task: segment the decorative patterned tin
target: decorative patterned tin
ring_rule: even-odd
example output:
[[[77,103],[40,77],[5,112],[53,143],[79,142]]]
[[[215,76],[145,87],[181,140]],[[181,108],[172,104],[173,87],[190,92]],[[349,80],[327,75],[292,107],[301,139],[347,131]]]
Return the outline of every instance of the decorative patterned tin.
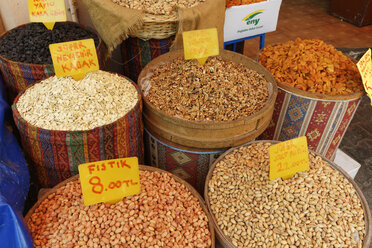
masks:
[[[361,96],[354,99],[344,100],[334,100],[318,99],[299,95],[286,90],[279,86],[278,94],[274,108],[274,111],[271,123],[264,133],[260,135],[258,139],[267,140],[277,140],[282,141],[287,140],[301,136],[307,136],[309,149],[317,152],[329,159],[333,160],[336,151],[348,127],[361,100]]]
[[[61,182],[78,173],[78,165],[82,163],[92,162],[102,160],[134,156],[138,157],[139,163],[143,163],[144,159],[142,109],[142,100],[140,91],[137,85],[131,82],[136,88],[138,93],[139,99],[135,107],[124,116],[112,123],[86,131],[68,131],[48,130],[36,127],[30,124],[21,117],[15,105],[22,93],[18,95],[12,107],[14,121],[21,135],[21,139],[24,151],[31,161],[39,182],[42,187],[51,187]]]
[[[135,82],[137,82],[138,77],[143,68],[152,60],[160,55],[168,52],[173,40],[174,40],[174,36],[163,39],[155,39],[143,40],[139,38],[131,37],[122,42],[122,53],[124,64],[124,74]]]
[[[211,165],[225,150],[206,150],[182,147],[178,147],[174,144],[170,145],[167,141],[163,139],[161,140],[155,137],[145,128],[144,136],[145,142],[145,156],[146,164],[168,171],[175,174],[189,183],[200,193],[203,193],[205,179]]]
[[[23,91],[30,85],[35,82],[39,81],[55,74],[54,69],[52,64],[31,64],[18,62],[10,60],[0,55],[0,71],[3,78],[10,91],[9,101],[12,102],[19,92]],[[99,39],[99,43],[97,47],[97,54],[101,69],[105,68],[104,67],[104,47],[101,39]],[[14,30],[28,25],[30,24],[25,24],[17,27],[3,34],[2,37],[12,32]],[[79,25],[83,28],[87,28],[86,27]]]

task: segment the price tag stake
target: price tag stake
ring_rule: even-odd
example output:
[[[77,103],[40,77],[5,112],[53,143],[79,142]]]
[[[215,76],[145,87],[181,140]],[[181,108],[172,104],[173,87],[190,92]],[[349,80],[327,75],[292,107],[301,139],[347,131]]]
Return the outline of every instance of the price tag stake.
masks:
[[[139,174],[138,157],[131,157],[129,158],[125,158],[101,161],[91,163],[87,163],[79,165],[79,173],[83,197],[84,203],[87,206],[102,202],[114,204],[121,200],[124,197],[140,193],[140,183]]]
[[[184,56],[186,60],[193,59],[197,59],[200,64],[203,66],[209,56],[215,56],[219,54],[219,50],[217,30],[215,27],[210,29],[196,30],[183,32]]]
[[[301,137],[286,141],[270,146],[269,152],[270,158],[270,172],[269,176],[270,180],[280,177],[285,180],[290,178],[294,176],[297,172],[304,171],[309,169],[309,159],[307,142],[306,135]]]
[[[29,10],[30,22],[41,22],[50,30],[52,30],[56,22],[64,22],[67,20],[64,0],[28,0],[28,6]]]
[[[49,47],[52,58],[55,73],[57,77],[72,76],[76,80],[80,80],[84,77],[87,72],[99,70],[99,64],[96,50],[93,38],[84,40],[80,40],[68,42],[50,44]]]
[[[363,84],[366,92],[369,97],[371,100],[371,106],[372,104],[372,64],[371,53],[371,49],[368,49],[368,50],[359,61],[357,64],[358,69],[361,75]]]

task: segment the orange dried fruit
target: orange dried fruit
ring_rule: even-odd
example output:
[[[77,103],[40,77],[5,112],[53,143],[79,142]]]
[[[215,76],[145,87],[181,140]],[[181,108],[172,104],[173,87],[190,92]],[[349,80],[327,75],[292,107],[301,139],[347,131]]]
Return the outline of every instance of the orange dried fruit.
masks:
[[[274,76],[278,82],[307,91],[312,92],[330,95],[344,95],[362,91],[363,89],[362,81],[358,70],[355,64],[350,58],[343,54],[332,46],[320,40],[303,40],[298,38],[294,41],[290,41],[274,46],[270,45],[262,50],[259,56],[259,62],[269,70]]]

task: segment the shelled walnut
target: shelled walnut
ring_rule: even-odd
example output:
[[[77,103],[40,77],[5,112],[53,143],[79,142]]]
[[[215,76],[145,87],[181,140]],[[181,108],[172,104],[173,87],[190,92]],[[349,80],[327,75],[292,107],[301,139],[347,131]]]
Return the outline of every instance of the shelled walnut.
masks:
[[[144,90],[145,97],[153,106],[169,115],[195,121],[228,121],[241,119],[251,115],[261,110],[265,105],[269,97],[268,83],[264,76],[244,66],[220,57],[210,57],[203,66],[195,60],[176,59],[166,64],[162,64],[157,67],[149,78],[147,84],[149,88]]]

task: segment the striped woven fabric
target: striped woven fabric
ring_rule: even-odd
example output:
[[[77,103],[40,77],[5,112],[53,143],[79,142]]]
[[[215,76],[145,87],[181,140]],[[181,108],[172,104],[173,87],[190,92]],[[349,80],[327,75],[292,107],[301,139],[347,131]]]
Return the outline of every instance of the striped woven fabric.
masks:
[[[204,194],[204,183],[210,167],[215,160],[223,153],[227,150],[226,149],[222,149],[207,151],[185,150],[185,148],[179,148],[167,144],[165,140],[160,140],[153,136],[146,128],[144,134],[145,144],[146,164],[168,171],[175,174],[189,183],[201,194]]]
[[[306,136],[307,138],[309,149],[317,152],[329,159],[333,161],[337,149],[349,125],[360,102],[361,98],[349,100],[323,100],[304,97],[284,90],[278,87],[278,94],[274,108],[272,120],[269,126],[265,131],[258,139],[265,140],[277,140],[282,141],[287,140],[301,136]]]
[[[32,163],[33,169],[36,173],[39,182],[42,187],[52,187],[62,181],[78,173],[78,165],[82,163],[92,162],[109,159],[137,156],[140,164],[144,162],[142,110],[142,102],[141,97],[134,108],[123,117],[110,124],[86,131],[55,131],[47,130],[33,126],[28,123],[22,118],[14,105],[12,107],[14,120],[21,135],[21,139],[24,151]],[[135,85],[140,97],[140,91],[137,85],[133,83]],[[15,104],[18,100],[19,96],[15,99]]]
[[[130,37],[122,43],[122,53],[124,64],[124,74],[134,81],[137,82],[138,77],[142,69],[152,60],[160,55],[168,52],[173,40],[174,40],[174,36],[164,39],[156,39],[144,40],[137,38]]]
[[[54,69],[52,64],[31,64],[18,62],[6,59],[5,57],[0,56],[0,71],[5,83],[9,89],[12,96],[10,100],[12,101],[18,93],[25,90],[31,84],[46,78],[55,74]],[[97,54],[101,69],[105,68],[104,67],[104,59],[105,49],[103,43],[100,38],[99,44],[97,48]],[[23,27],[30,24],[25,24],[15,28],[15,29]],[[3,36],[9,34],[13,29],[3,34]],[[83,28],[87,27],[81,26]]]

